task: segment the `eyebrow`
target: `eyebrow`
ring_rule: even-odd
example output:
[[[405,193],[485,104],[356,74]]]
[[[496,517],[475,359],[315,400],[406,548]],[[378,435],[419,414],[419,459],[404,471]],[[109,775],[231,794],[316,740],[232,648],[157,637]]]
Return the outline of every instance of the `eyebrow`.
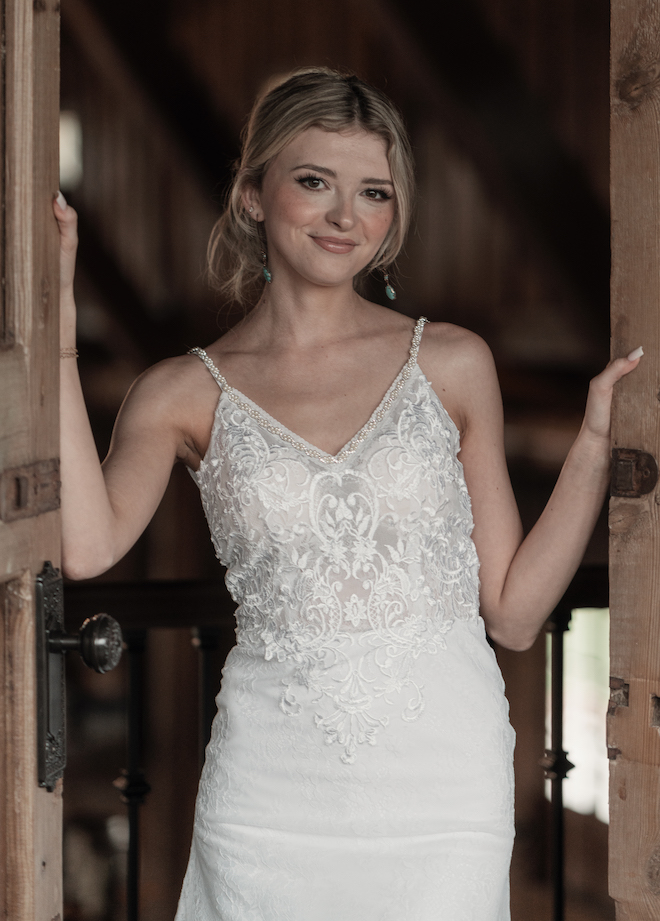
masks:
[[[337,178],[337,174],[334,170],[314,164],[304,163],[305,164],[300,164],[292,168],[291,172],[301,169],[307,169],[315,171],[335,179]],[[369,177],[362,179],[362,184],[367,184],[388,185],[393,187],[393,182],[388,179],[384,179]]]

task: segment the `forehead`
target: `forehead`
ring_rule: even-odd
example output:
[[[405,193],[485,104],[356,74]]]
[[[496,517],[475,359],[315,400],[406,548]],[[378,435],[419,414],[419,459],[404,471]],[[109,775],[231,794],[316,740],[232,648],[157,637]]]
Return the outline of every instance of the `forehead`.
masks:
[[[338,132],[327,131],[316,126],[299,133],[275,158],[272,165],[286,171],[293,169],[300,165],[310,165],[323,166],[336,172],[356,174],[366,177],[392,180],[385,141],[379,136],[361,129],[354,129]]]

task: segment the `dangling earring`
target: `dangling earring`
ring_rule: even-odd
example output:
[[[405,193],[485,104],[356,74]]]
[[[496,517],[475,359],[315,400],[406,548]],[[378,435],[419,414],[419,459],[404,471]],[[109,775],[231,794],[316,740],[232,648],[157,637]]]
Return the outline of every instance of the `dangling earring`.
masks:
[[[384,281],[386,286],[385,291],[387,297],[391,300],[395,300],[397,296],[395,290],[392,286],[389,281],[389,274],[386,272],[384,272]]]
[[[262,251],[261,254],[263,265],[262,272],[266,282],[270,284],[272,281],[272,274],[269,270],[267,266],[267,255],[265,251]]]

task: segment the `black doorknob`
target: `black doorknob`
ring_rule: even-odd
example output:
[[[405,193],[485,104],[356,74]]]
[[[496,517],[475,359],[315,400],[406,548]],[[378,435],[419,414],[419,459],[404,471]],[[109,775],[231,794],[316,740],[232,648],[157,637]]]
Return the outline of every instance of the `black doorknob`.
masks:
[[[121,629],[117,621],[107,614],[101,613],[89,618],[84,621],[77,636],[49,631],[48,638],[48,647],[50,652],[65,652],[71,650],[79,650],[82,658],[86,665],[99,673],[105,673],[115,668],[120,660],[122,652],[122,636]]]

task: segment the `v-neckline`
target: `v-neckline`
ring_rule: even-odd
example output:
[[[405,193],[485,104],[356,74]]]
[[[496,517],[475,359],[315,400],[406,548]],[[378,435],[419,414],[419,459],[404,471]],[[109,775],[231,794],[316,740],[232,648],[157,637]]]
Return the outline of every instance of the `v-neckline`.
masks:
[[[424,317],[420,317],[415,324],[408,358],[380,401],[367,420],[355,434],[334,454],[327,452],[311,443],[281,423],[246,395],[229,384],[205,350],[197,347],[189,350],[189,354],[195,354],[202,360],[220,388],[221,392],[219,405],[224,395],[268,431],[306,455],[327,464],[338,464],[353,453],[365,439],[376,427],[394,402],[408,379],[416,363],[424,325],[429,321]]]

